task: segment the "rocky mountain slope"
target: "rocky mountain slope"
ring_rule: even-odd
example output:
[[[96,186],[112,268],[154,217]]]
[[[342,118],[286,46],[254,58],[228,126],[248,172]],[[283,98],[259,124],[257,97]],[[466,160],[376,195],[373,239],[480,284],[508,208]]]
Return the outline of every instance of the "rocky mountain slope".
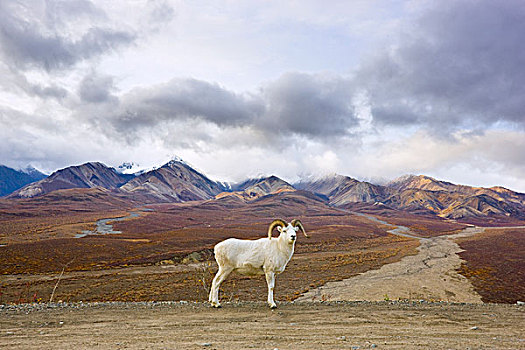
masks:
[[[56,171],[48,177],[44,179],[25,186],[19,190],[12,193],[9,198],[29,198],[41,195],[62,189],[83,188],[91,188],[100,187],[108,189],[115,189],[129,180],[133,175],[120,174],[113,168],[108,167],[100,162],[90,162],[76,166],[72,166]]]
[[[355,203],[378,204],[398,210],[435,215],[449,219],[455,219],[503,217],[525,220],[525,195],[502,187],[481,188],[455,184],[421,175],[409,175],[401,177],[384,186],[357,180],[347,176],[333,175],[311,180],[306,180],[293,185],[275,176],[251,179],[235,184],[226,184],[212,180],[177,157],[161,167],[138,174],[124,174],[101,163],[88,163],[59,170],[44,179],[27,185],[11,194],[8,198],[30,198],[58,190],[78,188],[104,188],[117,195],[127,197],[134,202],[150,203],[179,202],[219,199],[223,202],[228,201],[232,204],[251,201],[270,195],[286,192],[302,191],[310,193],[333,206],[346,206]]]
[[[249,179],[240,183],[234,184],[231,187],[230,192],[224,192],[218,195],[217,198],[223,198],[229,196],[234,196],[246,201],[253,200],[268,195],[277,193],[294,191],[296,190],[292,185],[276,176],[273,176]]]
[[[362,182],[349,177],[335,174],[311,181],[305,181],[297,183],[295,187],[302,190],[308,191],[325,196],[329,199],[330,204],[337,206],[358,202],[373,203],[387,199],[393,192],[389,188],[382,186],[376,185],[366,182]]]
[[[482,188],[455,184],[420,175],[409,175],[401,177],[384,186],[359,181],[346,176],[332,175],[318,179],[301,182],[295,185],[296,188],[312,192],[326,197],[331,205],[338,206],[343,206],[353,203],[364,203],[381,204],[395,209],[419,213],[434,214],[447,219],[462,219],[472,217],[483,218],[497,216],[525,219],[525,194],[512,191],[502,187]]]
[[[224,191],[216,195],[215,199],[220,200],[222,203],[226,202],[237,203],[243,203],[250,202],[265,196],[286,192],[292,192],[296,190],[291,184],[273,175],[272,176],[249,179],[239,183],[228,184],[230,186],[224,186]]]
[[[28,184],[42,179],[46,177],[46,175],[31,167],[23,170],[16,170],[6,166],[0,165],[0,197],[7,195],[19,189]]]
[[[428,176],[420,175],[406,175],[390,182],[387,186],[395,189],[399,191],[407,189],[416,189],[437,192],[442,192],[459,193],[468,196],[475,196],[486,195],[491,197],[500,201],[508,201],[519,204],[525,205],[525,194],[513,191],[500,186],[490,187],[492,188],[475,187],[455,184],[448,182],[438,180]]]
[[[424,175],[408,175],[397,179],[388,184],[388,188],[395,190],[395,194],[383,202],[386,204],[401,209],[426,209],[442,217],[453,219],[459,219],[467,217],[479,217],[499,215],[513,217],[525,218],[525,194],[512,191],[502,187],[483,188],[460,185],[438,180]]]
[[[223,185],[210,179],[182,161],[172,160],[161,167],[142,174],[132,179],[120,187],[120,190],[129,194],[144,196],[148,201],[157,202],[181,202],[197,200],[211,199],[221,192],[225,190]]]

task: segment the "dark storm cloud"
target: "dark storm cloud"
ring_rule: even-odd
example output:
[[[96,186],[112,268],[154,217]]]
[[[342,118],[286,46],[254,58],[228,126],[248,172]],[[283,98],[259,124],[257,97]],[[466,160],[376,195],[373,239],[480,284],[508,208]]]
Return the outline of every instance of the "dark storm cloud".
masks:
[[[16,139],[17,133],[12,132],[15,130],[28,129],[36,135],[41,134],[53,134],[59,132],[58,127],[62,123],[55,119],[44,114],[38,114],[31,113],[31,114],[8,107],[4,106],[0,106],[0,123],[2,131],[11,138]],[[6,139],[0,138],[3,142]]]
[[[349,81],[341,78],[331,78],[319,75],[314,75],[294,73],[284,75],[267,86],[262,93],[266,106],[266,113],[259,121],[259,125],[270,130],[289,132],[308,136],[321,137],[327,137],[340,136],[348,133],[348,128],[357,125],[358,121],[354,113],[354,109],[351,103],[353,90]]]
[[[93,72],[85,77],[80,83],[78,90],[78,94],[82,101],[89,103],[100,103],[109,101],[111,99],[116,99],[116,97],[112,95],[112,91],[115,89],[114,84],[114,79],[111,77],[98,74],[95,72]]]
[[[357,72],[356,80],[368,91],[375,121],[381,125],[402,124],[422,124],[437,132],[447,132],[459,128],[487,127],[499,121],[515,123],[525,127],[525,56],[525,8],[522,1],[462,1],[435,2],[408,28],[395,47],[377,55]]]
[[[153,128],[164,122],[179,120],[200,119],[221,126],[230,126],[250,124],[263,108],[257,98],[239,95],[225,89],[219,85],[193,79],[173,79],[169,83],[147,88],[135,89],[121,98],[118,113],[104,116],[105,121],[111,123],[116,129],[129,131],[145,128]]]
[[[136,38],[136,33],[97,25],[91,26],[74,38],[59,25],[61,21],[72,20],[78,20],[78,16],[85,16],[91,18],[103,17],[103,12],[99,11],[88,1],[59,2],[49,1],[43,2],[37,1],[33,2],[1,1],[0,6],[0,52],[7,64],[18,69],[25,69],[31,67],[42,68],[49,71],[71,67],[78,62],[118,48],[133,43]]]
[[[394,44],[363,63],[352,77],[335,77],[323,74],[288,73],[262,87],[259,91],[252,95],[234,93],[219,85],[192,79],[175,79],[166,84],[136,90],[121,97],[117,113],[106,113],[105,117],[116,130],[136,130],[140,128],[156,128],[159,124],[172,120],[202,120],[223,127],[247,126],[266,135],[297,135],[325,140],[343,137],[360,137],[353,131],[360,123],[353,102],[357,92],[365,91],[373,118],[373,126],[387,129],[391,126],[417,126],[428,130],[435,135],[448,135],[458,130],[481,132],[499,122],[508,122],[525,127],[525,68],[525,47],[522,37],[525,32],[525,8],[520,1],[474,1],[460,0],[451,2],[434,2],[406,27]]]
[[[111,132],[118,131],[127,133],[134,131],[138,132],[145,129],[153,129],[166,122],[175,121],[199,120],[211,123],[223,128],[242,126],[246,126],[265,135],[283,136],[296,135],[319,138],[347,135],[347,129],[358,124],[351,103],[352,92],[346,80],[294,73],[287,74],[263,88],[256,94],[238,94],[230,91],[219,85],[193,79],[173,79],[169,83],[147,88],[136,89],[125,95],[119,101],[119,105],[116,113],[108,112],[93,120],[100,125],[113,125]],[[93,89],[103,97],[103,89]],[[88,118],[92,118],[92,111],[84,113]]]
[[[0,82],[0,86],[4,91],[16,94],[24,93],[32,97],[39,97],[43,99],[53,98],[54,99],[59,100],[63,99],[69,95],[69,92],[64,88],[52,83],[48,84],[41,84],[28,81],[27,77],[22,72],[9,69],[0,70],[0,74],[3,78]]]
[[[419,116],[408,106],[400,104],[396,104],[392,105],[387,105],[375,106],[371,108],[371,112],[374,117],[376,121],[385,122],[385,121],[392,125],[398,125],[417,124],[419,121]]]
[[[30,91],[36,95],[40,97],[45,99],[50,97],[59,100],[64,98],[68,95],[68,91],[65,89],[55,85],[47,86],[43,86],[39,84],[33,84]]]

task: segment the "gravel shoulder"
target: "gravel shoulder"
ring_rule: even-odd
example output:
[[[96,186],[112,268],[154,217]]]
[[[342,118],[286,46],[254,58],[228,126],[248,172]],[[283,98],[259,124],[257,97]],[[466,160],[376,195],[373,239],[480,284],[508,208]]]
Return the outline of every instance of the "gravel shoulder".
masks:
[[[0,306],[0,348],[19,349],[247,349],[371,349],[451,349],[485,348],[496,349],[525,349],[525,337],[523,333],[524,307],[520,305],[431,303],[423,302],[334,302],[322,303],[300,302],[280,304],[278,309],[270,311],[264,303],[225,303],[222,309],[213,309],[202,303],[169,302],[155,303],[101,303]]]

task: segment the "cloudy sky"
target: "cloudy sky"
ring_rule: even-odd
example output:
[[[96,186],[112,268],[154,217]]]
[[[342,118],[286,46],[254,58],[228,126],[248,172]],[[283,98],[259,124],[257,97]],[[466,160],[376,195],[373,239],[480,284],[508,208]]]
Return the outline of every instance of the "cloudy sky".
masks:
[[[408,173],[428,175],[453,182],[479,186],[502,185],[525,193],[525,5],[522,0],[497,1],[461,0],[439,1],[364,0],[342,1],[199,1],[138,0],[130,1],[48,0],[0,2],[0,164],[16,167],[32,165],[46,172],[94,160],[113,166],[132,161],[143,167],[159,166],[176,154],[214,179],[231,181],[271,173],[293,182],[303,176],[338,173],[365,180],[382,181]]]

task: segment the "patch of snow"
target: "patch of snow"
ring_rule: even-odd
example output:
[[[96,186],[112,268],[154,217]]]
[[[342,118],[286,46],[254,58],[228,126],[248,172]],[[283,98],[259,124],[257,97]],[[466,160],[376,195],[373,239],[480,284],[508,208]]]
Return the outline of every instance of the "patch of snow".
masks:
[[[156,167],[148,167],[140,166],[140,164],[133,162],[125,162],[120,165],[116,167],[115,168],[118,173],[123,174],[130,174],[139,175],[150,171],[156,169]]]
[[[40,174],[44,175],[48,175],[49,174],[45,174],[31,165],[30,163],[27,167],[15,169],[26,174],[31,175],[40,175]]]
[[[227,191],[232,191],[232,182],[220,181],[216,181],[217,183]]]

